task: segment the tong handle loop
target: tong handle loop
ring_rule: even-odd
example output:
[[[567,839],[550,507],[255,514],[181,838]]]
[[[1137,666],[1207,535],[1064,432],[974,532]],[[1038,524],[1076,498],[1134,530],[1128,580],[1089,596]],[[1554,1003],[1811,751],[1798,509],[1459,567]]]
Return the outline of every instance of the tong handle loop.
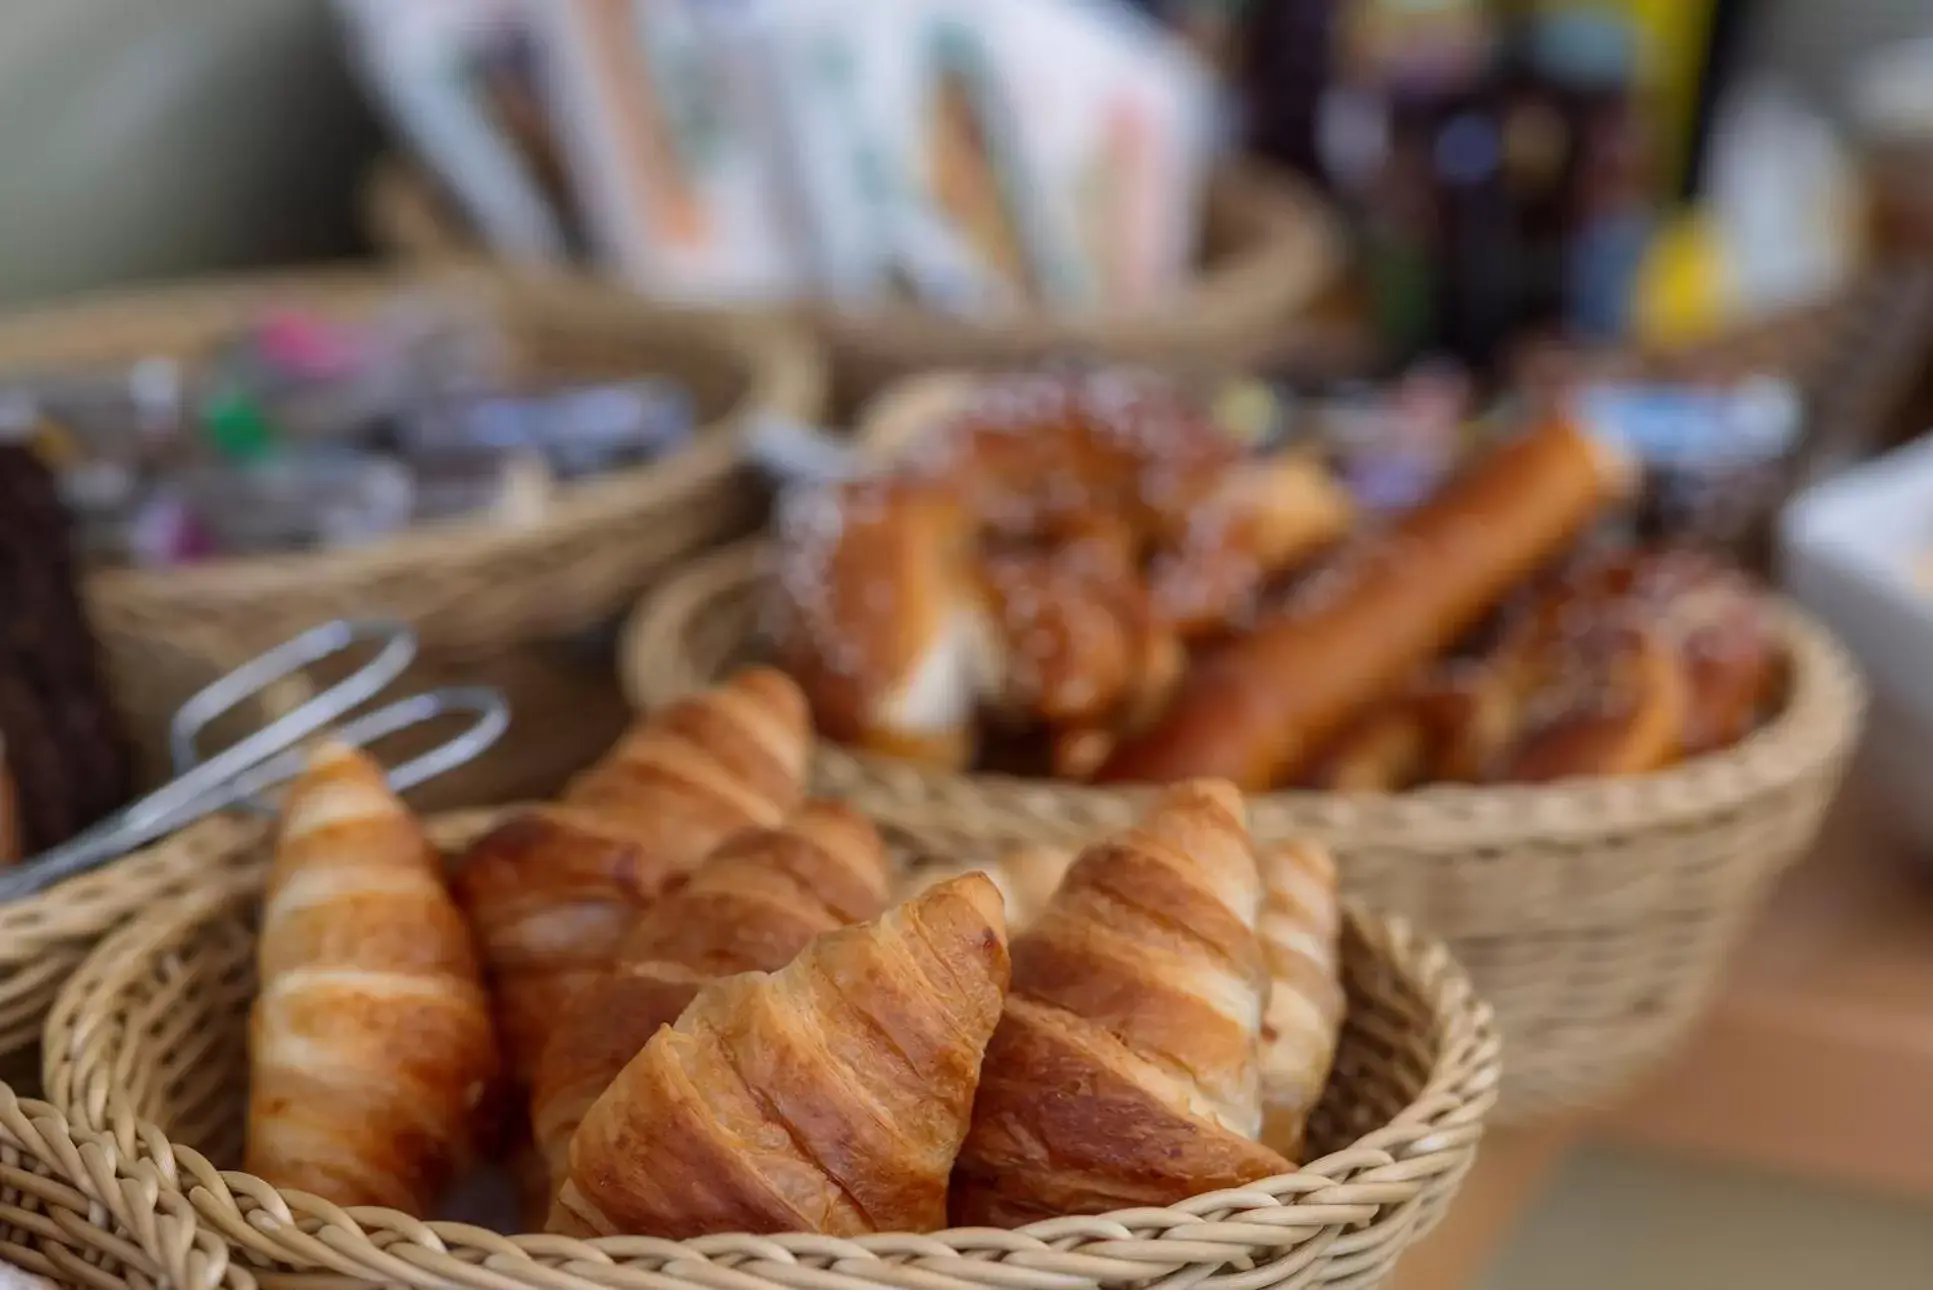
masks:
[[[0,902],[27,896],[112,861],[209,814],[241,803],[266,812],[261,794],[295,777],[304,765],[303,741],[341,720],[399,678],[415,656],[417,641],[407,626],[384,620],[336,620],[312,629],[256,657],[186,700],[170,724],[169,743],[178,778],[52,849],[0,875]],[[406,698],[343,722],[331,736],[358,747],[449,713],[472,712],[476,722],[443,743],[388,773],[390,787],[401,792],[473,759],[503,735],[511,719],[506,698],[490,686],[451,687]],[[316,662],[368,641],[382,642],[375,656],[347,677],[203,762],[197,742],[209,724],[269,686]]]
[[[411,629],[392,620],[337,620],[319,625],[264,652],[197,692],[182,704],[170,722],[169,745],[176,775],[185,778],[203,765],[198,740],[208,725],[244,702],[303,669],[364,642],[381,641],[379,652],[354,672],[207,761],[206,767],[219,767],[222,779],[296,744],[374,698],[402,675],[416,655],[417,641]]]
[[[489,748],[509,728],[509,703],[500,690],[486,686],[453,686],[414,695],[360,715],[329,732],[328,739],[358,748],[442,716],[468,712],[477,720],[448,740],[387,772],[387,781],[392,790],[400,793],[470,761]],[[249,769],[233,781],[225,805],[242,805],[264,814],[274,811],[263,794],[297,777],[307,760],[303,748],[290,748]]]

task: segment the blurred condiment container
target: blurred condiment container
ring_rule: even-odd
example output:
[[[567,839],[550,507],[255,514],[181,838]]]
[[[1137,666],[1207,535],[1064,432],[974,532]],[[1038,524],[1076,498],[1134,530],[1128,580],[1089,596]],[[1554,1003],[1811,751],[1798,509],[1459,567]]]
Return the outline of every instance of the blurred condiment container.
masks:
[[[1850,112],[1857,129],[1869,176],[1872,249],[1884,258],[1933,258],[1933,35],[1923,38],[1884,46],[1866,58],[1849,81]]]

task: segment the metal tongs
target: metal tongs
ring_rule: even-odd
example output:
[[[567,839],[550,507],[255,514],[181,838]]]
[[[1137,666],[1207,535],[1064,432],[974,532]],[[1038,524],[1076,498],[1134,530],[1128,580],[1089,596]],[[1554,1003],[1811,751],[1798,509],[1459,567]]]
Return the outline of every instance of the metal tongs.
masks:
[[[170,722],[169,742],[176,778],[65,842],[0,874],[0,902],[24,897],[114,861],[205,816],[234,806],[269,813],[268,791],[296,777],[306,761],[302,741],[331,726],[330,737],[360,747],[438,717],[456,713],[474,713],[475,721],[444,743],[387,772],[388,784],[399,793],[474,759],[493,744],[509,726],[509,706],[501,692],[486,686],[448,687],[414,695],[354,717],[348,716],[396,681],[416,656],[417,639],[406,625],[382,620],[335,620],[312,629],[261,654],[187,699]],[[277,682],[358,644],[381,643],[371,660],[290,711],[203,761],[198,742],[207,725]]]

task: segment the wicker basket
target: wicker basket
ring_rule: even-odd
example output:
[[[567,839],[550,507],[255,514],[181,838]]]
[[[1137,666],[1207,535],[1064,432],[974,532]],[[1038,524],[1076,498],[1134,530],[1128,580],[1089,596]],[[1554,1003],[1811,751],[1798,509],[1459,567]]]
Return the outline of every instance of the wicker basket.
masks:
[[[137,1173],[111,1137],[79,1128],[51,1104],[19,1097],[6,1083],[0,1083],[0,1265],[10,1264],[67,1286],[103,1290],[156,1290],[168,1282],[164,1269],[172,1264],[195,1270],[226,1263],[226,1251],[217,1238],[183,1223],[173,1226],[168,1237],[182,1239],[183,1247],[164,1261],[145,1248],[156,1236],[152,1219],[157,1205],[168,1206],[169,1198],[156,1198],[150,1172]]]
[[[455,782],[470,802],[543,792],[602,748],[615,731],[595,718],[618,707],[606,660],[568,640],[615,620],[662,569],[695,551],[742,533],[759,517],[760,494],[737,465],[733,430],[750,417],[815,418],[821,407],[826,373],[810,346],[770,324],[650,308],[625,293],[567,281],[448,271],[432,275],[318,274],[241,280],[87,299],[16,315],[0,324],[0,370],[125,363],[147,355],[197,356],[270,305],[295,304],[333,318],[359,316],[411,289],[430,288],[492,318],[507,336],[517,374],[535,379],[583,379],[661,370],[690,388],[704,424],[696,443],[660,462],[563,488],[541,523],[517,528],[475,519],[421,526],[391,541],[350,551],[232,559],[171,571],[103,570],[88,580],[90,608],[110,669],[128,680],[123,695],[137,724],[159,723],[185,695],[176,689],[140,685],[149,644],[193,624],[243,658],[333,616],[381,612],[407,619],[423,638],[424,660],[415,685],[483,680],[506,688],[524,719],[516,736]]]
[[[830,351],[842,400],[862,400],[901,376],[938,368],[1002,368],[1067,355],[1216,371],[1240,368],[1271,353],[1291,320],[1337,280],[1345,265],[1343,239],[1333,213],[1310,188],[1286,174],[1243,163],[1218,172],[1209,188],[1200,273],[1184,292],[1161,308],[1138,315],[1022,316],[984,325],[909,307],[850,314],[814,310],[810,322]],[[402,256],[436,264],[481,259],[486,255],[421,170],[393,158],[374,169],[363,202],[374,240]]]
[[[1811,844],[1857,732],[1864,693],[1850,662],[1821,629],[1789,609],[1780,616],[1792,664],[1792,692],[1779,718],[1731,750],[1656,775],[1535,787],[1440,787],[1395,795],[1271,794],[1251,800],[1251,822],[1259,838],[1318,836],[1337,848],[1349,891],[1375,906],[1403,913],[1446,939],[1494,1008],[1513,1054],[1499,1115],[1518,1121],[1599,1101],[1623,1089],[1668,1050],[1698,1016],[1732,947],[1778,873]],[[813,765],[814,791],[846,799],[926,849],[979,848],[1004,840],[1069,841],[1121,827],[1137,813],[1144,792],[988,775],[943,774],[821,743]],[[765,578],[764,548],[754,542],[711,554],[668,582],[634,614],[624,645],[625,683],[635,703],[646,708],[701,686],[760,651],[756,613]]]
[[[1369,1287],[1381,1283],[1401,1252],[1436,1222],[1470,1164],[1498,1081],[1498,1043],[1487,1011],[1441,946],[1414,937],[1404,925],[1351,912],[1343,962],[1351,1007],[1328,1097],[1312,1122],[1312,1141],[1329,1152],[1297,1173],[1168,1209],[1055,1220],[1006,1234],[977,1229],[927,1235],[719,1237],[681,1243],[635,1237],[584,1242],[551,1236],[504,1237],[459,1224],[423,1223],[385,1209],[343,1209],[223,1168],[239,1160],[246,1070],[246,1015],[253,992],[254,918],[261,872],[242,861],[232,877],[155,910],[108,940],[64,989],[45,1033],[46,1078],[55,1100],[80,1126],[108,1133],[122,1157],[149,1160],[143,1251],[166,1262],[175,1290],[247,1285],[248,1275],[279,1286],[397,1285],[488,1290],[707,1284],[745,1290],[875,1290],[879,1287],[980,1285],[995,1290],[1125,1285],[1173,1275],[1176,1285]],[[474,812],[434,822],[437,841],[457,846],[489,821]],[[197,1228],[232,1241],[234,1261],[225,1267],[206,1259]]]

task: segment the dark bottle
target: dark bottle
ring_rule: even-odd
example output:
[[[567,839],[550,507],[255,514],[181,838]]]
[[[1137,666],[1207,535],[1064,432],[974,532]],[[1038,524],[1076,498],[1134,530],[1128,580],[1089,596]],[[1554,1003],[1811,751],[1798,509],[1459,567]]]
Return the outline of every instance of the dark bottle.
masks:
[[[1242,37],[1234,54],[1250,146],[1261,155],[1325,183],[1328,177],[1320,143],[1322,101],[1335,76],[1338,24],[1346,0],[1252,0]]]

